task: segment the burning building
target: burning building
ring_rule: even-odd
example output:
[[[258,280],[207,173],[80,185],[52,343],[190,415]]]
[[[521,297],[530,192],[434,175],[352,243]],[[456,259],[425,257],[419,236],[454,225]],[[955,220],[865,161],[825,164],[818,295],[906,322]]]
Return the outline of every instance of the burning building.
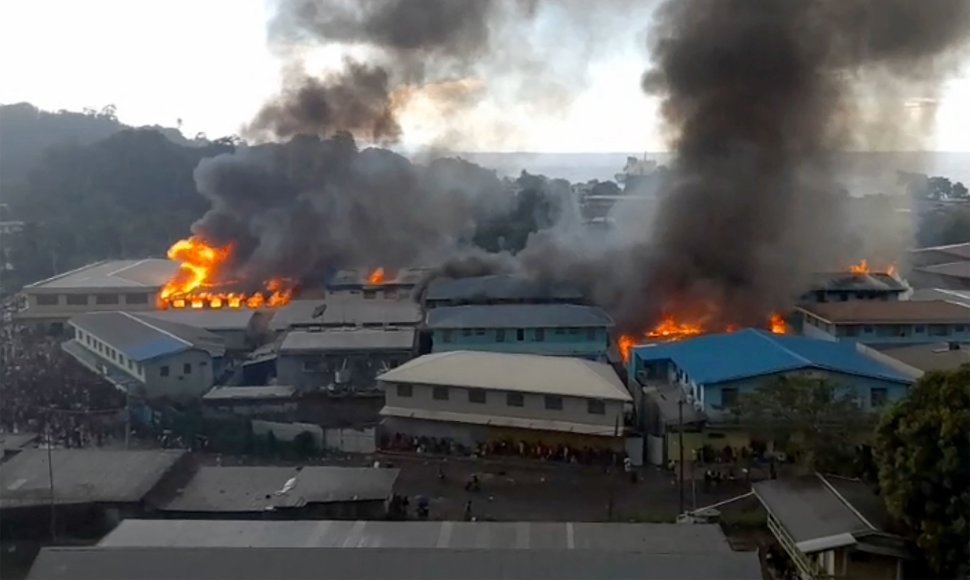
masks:
[[[895,266],[891,264],[879,270],[870,268],[868,261],[864,259],[840,272],[817,273],[813,275],[808,290],[800,297],[799,302],[803,304],[809,303],[842,302],[856,300],[872,300],[889,301],[901,299],[909,289],[908,285],[899,278]]]

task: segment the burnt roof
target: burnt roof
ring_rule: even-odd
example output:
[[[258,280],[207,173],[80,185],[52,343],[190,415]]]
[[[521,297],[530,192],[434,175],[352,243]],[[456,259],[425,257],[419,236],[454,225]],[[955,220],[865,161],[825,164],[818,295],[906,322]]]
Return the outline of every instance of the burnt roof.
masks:
[[[583,294],[576,289],[563,284],[544,283],[536,280],[506,275],[490,275],[455,279],[447,278],[438,278],[430,283],[425,296],[426,300],[446,300],[472,302],[482,302],[502,300],[540,300],[544,299],[567,300],[580,300]]]
[[[853,301],[833,303],[823,303],[800,306],[800,310],[807,312],[829,322],[838,324],[899,323],[970,323],[970,308],[961,304],[940,300],[928,300],[924,301]]]
[[[902,292],[906,290],[907,286],[893,276],[887,273],[878,273],[858,274],[847,272],[838,272],[834,273],[818,273],[813,276],[810,287],[810,291],[865,291]]]

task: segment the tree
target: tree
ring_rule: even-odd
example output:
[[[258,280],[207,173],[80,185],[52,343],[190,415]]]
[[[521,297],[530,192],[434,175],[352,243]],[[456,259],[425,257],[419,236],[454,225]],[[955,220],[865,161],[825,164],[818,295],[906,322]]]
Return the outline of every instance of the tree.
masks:
[[[839,386],[828,381],[783,376],[751,393],[741,395],[734,410],[740,421],[756,433],[798,454],[802,464],[815,470],[841,472],[851,469],[857,448],[854,443],[854,436],[864,431],[873,422],[860,408],[855,399],[843,393]]]
[[[935,573],[948,577],[966,577],[970,571],[967,563],[970,559],[970,429],[970,365],[963,365],[957,370],[928,373],[912,388],[908,395],[884,416],[878,428],[875,449],[876,460],[879,466],[879,483],[888,511],[911,531],[929,566]]]
[[[959,199],[963,200],[970,199],[970,192],[966,186],[961,182],[957,182],[952,185],[951,192],[951,198],[955,199]]]

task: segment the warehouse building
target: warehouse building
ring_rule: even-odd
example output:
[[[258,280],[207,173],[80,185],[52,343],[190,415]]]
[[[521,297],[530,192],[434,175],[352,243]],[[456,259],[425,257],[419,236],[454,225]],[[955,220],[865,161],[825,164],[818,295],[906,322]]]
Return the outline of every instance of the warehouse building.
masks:
[[[334,328],[311,327],[290,329],[279,345],[276,361],[277,381],[281,384],[293,385],[303,390],[311,390],[335,388],[356,390],[376,387],[376,375],[403,364],[414,356],[416,333],[415,328]]]
[[[970,306],[946,300],[934,300],[916,301],[909,300],[894,302],[862,302],[804,305],[797,310],[802,321],[802,331],[805,336],[833,341],[857,342],[876,347],[883,347],[933,343],[946,341],[970,343]]]
[[[731,410],[742,394],[752,392],[782,378],[804,378],[829,381],[838,386],[843,394],[855,397],[866,411],[874,411],[902,398],[918,375],[866,355],[852,344],[775,334],[755,329],[747,329],[733,333],[709,335],[678,342],[654,344],[632,348],[628,382],[636,399],[641,425],[648,434],[647,449],[649,462],[661,464],[678,455],[676,431],[681,418],[693,431],[685,440],[685,446],[695,450],[715,439],[719,447],[750,447],[752,439],[743,424],[739,424]]]
[[[812,279],[808,290],[800,298],[800,303],[808,303],[843,302],[861,300],[892,301],[901,299],[909,289],[907,285],[893,275],[886,273],[864,273],[838,272],[816,274]]]
[[[609,348],[609,330],[614,324],[608,313],[597,307],[568,304],[504,304],[500,305],[476,305],[434,308],[427,313],[427,327],[431,333],[432,346],[431,351],[436,353],[460,350],[466,350],[578,357],[596,361],[607,361]]]
[[[225,348],[221,338],[209,332],[193,327],[126,312],[96,312],[73,317],[70,322],[75,337],[63,344],[64,350],[85,366],[103,375],[121,389],[139,397],[153,398],[190,399],[200,397],[211,389],[217,376],[221,373]]]
[[[381,410],[383,436],[390,440],[400,437],[430,437],[454,441],[467,447],[503,440],[528,440],[545,444],[617,449],[622,447],[626,412],[632,399],[612,368],[605,364],[575,358],[469,351],[452,351],[421,356],[378,377],[384,389],[386,406]]]
[[[437,278],[428,285],[424,295],[425,308],[471,305],[519,304],[580,304],[584,301],[582,293],[575,289],[562,284],[546,283],[531,279],[507,275],[490,275],[455,279],[449,278]]]
[[[140,260],[116,260],[97,262],[26,286],[22,291],[25,298],[25,306],[15,315],[19,321],[26,324],[61,330],[68,319],[75,315],[95,311],[146,311],[155,309],[158,291],[177,271],[178,263],[165,259],[144,259]]]

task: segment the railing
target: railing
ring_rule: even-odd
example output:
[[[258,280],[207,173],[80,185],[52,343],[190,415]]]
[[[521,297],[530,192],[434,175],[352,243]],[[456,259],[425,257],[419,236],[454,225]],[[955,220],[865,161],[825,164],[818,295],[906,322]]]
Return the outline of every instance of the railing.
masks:
[[[795,564],[803,579],[817,580],[827,576],[818,564],[800,551],[783,527],[776,522],[773,516],[769,513],[767,519],[767,525],[769,529],[779,542]]]

